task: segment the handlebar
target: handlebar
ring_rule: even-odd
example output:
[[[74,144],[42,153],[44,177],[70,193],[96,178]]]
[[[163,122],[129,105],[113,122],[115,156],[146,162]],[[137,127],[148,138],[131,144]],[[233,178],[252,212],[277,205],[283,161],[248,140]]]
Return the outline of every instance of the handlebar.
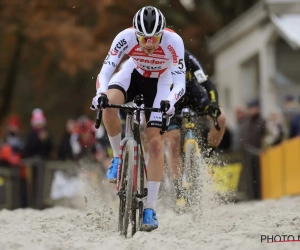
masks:
[[[161,135],[165,133],[168,127],[167,125],[168,117],[169,117],[165,112],[161,112],[161,110],[160,108],[153,108],[137,106],[122,104],[123,105],[113,104],[108,104],[104,105],[103,109],[108,108],[117,108],[123,110],[141,111],[156,112],[160,112],[162,113],[162,127],[160,131],[160,133]],[[102,109],[98,110],[96,120],[95,127],[97,130],[100,126],[102,118]]]

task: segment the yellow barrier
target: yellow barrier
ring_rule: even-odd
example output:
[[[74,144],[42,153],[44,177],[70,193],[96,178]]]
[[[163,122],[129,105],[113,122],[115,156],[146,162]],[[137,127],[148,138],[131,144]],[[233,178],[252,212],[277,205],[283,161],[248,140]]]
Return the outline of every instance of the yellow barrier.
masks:
[[[270,181],[271,183],[269,176],[270,178],[269,172],[270,174],[270,169],[267,167],[271,166],[268,164],[268,160],[269,152],[265,152],[261,154],[260,159],[260,163],[261,181],[261,189],[262,199],[265,199],[270,197],[271,192],[270,185]]]
[[[284,142],[282,146],[283,146],[283,153],[285,161],[284,165],[285,175],[284,173],[285,188],[286,194],[294,195],[295,194],[300,194],[300,138],[297,138],[292,140]]]
[[[297,138],[285,141],[281,144],[277,146],[270,148],[260,155],[261,169],[262,197],[264,199],[273,198],[277,198],[281,197],[285,195],[291,195],[300,194],[300,139],[298,136]]]
[[[231,164],[228,164],[224,166],[212,166],[214,185],[214,187],[216,191],[220,192],[237,191],[240,178],[240,176],[242,169],[242,164],[240,163],[235,163]]]

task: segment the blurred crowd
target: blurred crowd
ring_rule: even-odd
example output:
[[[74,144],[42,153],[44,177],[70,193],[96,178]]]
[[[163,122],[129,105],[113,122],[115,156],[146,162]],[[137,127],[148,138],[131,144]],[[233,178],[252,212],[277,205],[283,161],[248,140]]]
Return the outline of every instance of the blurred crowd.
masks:
[[[296,137],[300,135],[300,98],[290,94],[284,98],[283,108],[275,107],[271,109],[271,111],[266,118],[263,118],[260,111],[260,104],[259,100],[253,100],[248,103],[246,107],[237,107],[235,111],[237,126],[234,131],[233,138],[233,150],[235,151],[242,150],[251,152],[254,154],[259,154],[262,150],[279,144],[284,140]]]
[[[233,144],[232,147],[233,151],[242,153],[244,160],[244,172],[246,175],[248,186],[246,187],[249,199],[261,199],[261,183],[260,154],[266,149],[277,145],[287,139],[291,139],[300,135],[300,98],[290,94],[284,97],[283,108],[274,107],[268,115],[267,117],[263,118],[260,111],[260,104],[259,100],[253,100],[248,103],[246,107],[236,107],[235,114],[237,125],[232,136],[233,140]]]
[[[21,135],[20,130],[21,125],[18,116],[11,116],[8,122],[5,136],[0,141],[0,165],[21,165],[22,159],[33,158],[38,158],[44,160],[78,160],[83,158],[87,158],[94,162],[98,162],[104,166],[102,167],[107,167],[111,158],[111,152],[107,135],[103,125],[97,130],[95,129],[94,122],[85,116],[78,117],[76,120],[72,119],[67,120],[65,126],[62,137],[60,140],[58,145],[55,145],[53,136],[50,129],[47,126],[47,121],[44,113],[41,109],[37,108],[32,111],[31,120],[30,118],[31,130],[27,135]]]

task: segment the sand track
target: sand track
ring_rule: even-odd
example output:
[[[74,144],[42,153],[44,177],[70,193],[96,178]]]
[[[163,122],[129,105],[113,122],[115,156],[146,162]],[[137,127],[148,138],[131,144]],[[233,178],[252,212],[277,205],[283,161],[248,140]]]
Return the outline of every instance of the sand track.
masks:
[[[281,249],[300,249],[300,242],[271,243],[273,244],[261,243],[261,234],[276,235],[300,235],[300,197],[287,197],[279,200],[271,200],[260,202],[251,202],[216,206],[194,215],[188,214],[178,215],[168,208],[158,207],[159,229],[150,233],[138,232],[133,238],[127,239],[120,237],[116,230],[117,209],[108,205],[99,209],[91,208],[86,210],[79,210],[61,207],[55,207],[41,211],[30,209],[20,209],[12,211],[0,210],[0,249],[49,249],[53,250],[72,249],[84,249],[88,250],[99,249],[202,249],[210,250],[234,249]]]

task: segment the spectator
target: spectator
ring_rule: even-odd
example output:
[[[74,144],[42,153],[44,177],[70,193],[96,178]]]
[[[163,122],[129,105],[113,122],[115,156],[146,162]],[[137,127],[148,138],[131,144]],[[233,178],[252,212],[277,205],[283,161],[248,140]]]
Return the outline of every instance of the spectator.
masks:
[[[23,147],[23,142],[20,135],[20,122],[18,117],[16,116],[12,116],[9,120],[6,135],[4,139],[4,143],[1,145],[0,150],[0,160],[2,164],[14,165],[18,165],[20,162],[21,155],[21,151]]]
[[[22,149],[24,145],[24,144],[20,135],[20,122],[18,117],[17,116],[13,116],[9,119],[8,123],[7,132],[4,141],[5,142],[11,146],[15,152],[20,152]]]
[[[243,125],[241,130],[242,134],[242,149],[245,155],[245,167],[246,175],[248,179],[247,192],[250,199],[261,199],[260,169],[260,154],[261,152],[263,139],[265,135],[265,120],[261,117],[259,101],[254,99],[253,101],[249,102],[247,106],[247,119]]]
[[[63,160],[69,160],[73,159],[73,154],[71,144],[71,136],[75,129],[76,123],[76,121],[72,119],[68,119],[70,120],[67,120],[64,133],[61,141],[59,145],[58,152],[58,159]]]
[[[266,148],[267,147],[269,147],[277,145],[283,141],[284,137],[284,131],[281,116],[280,112],[278,109],[274,109],[271,113],[266,123],[266,136],[264,140]]]
[[[289,133],[289,138],[292,138],[297,136],[300,135],[300,106],[295,97],[296,96],[291,95],[287,95],[285,98],[284,107],[284,114],[286,123]]]
[[[95,154],[96,146],[96,142],[95,133],[96,131],[94,126],[94,122],[90,120],[86,117],[82,116],[77,119],[75,129],[71,137],[71,146],[73,154],[73,156],[77,159],[88,156],[88,155]]]
[[[232,146],[233,151],[240,151],[241,149],[241,130],[243,125],[246,120],[247,117],[245,108],[241,106],[238,106],[235,111],[235,117],[237,125],[236,126],[233,133],[233,148]]]
[[[43,159],[48,159],[51,157],[51,153],[53,149],[53,146],[52,139],[47,128],[46,127],[46,119],[42,110],[37,108],[33,110],[31,118],[31,123],[32,129],[27,138],[25,146],[22,155],[24,158],[31,157],[39,156]]]

